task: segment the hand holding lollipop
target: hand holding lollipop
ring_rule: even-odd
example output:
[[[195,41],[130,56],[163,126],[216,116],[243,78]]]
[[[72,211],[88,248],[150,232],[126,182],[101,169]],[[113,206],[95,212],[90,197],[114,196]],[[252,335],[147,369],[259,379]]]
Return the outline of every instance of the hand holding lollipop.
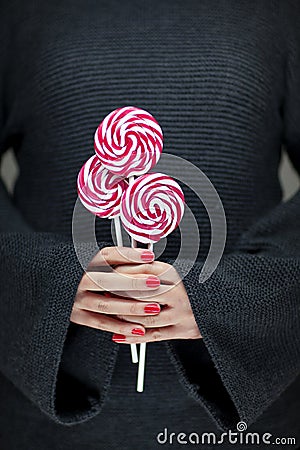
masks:
[[[78,176],[78,194],[85,207],[94,214],[102,218],[114,218],[115,223],[118,246],[122,245],[122,239],[119,218],[120,213],[123,226],[132,238],[132,247],[138,247],[138,242],[148,244],[148,248],[152,250],[153,244],[169,234],[177,227],[183,215],[184,209],[184,196],[178,184],[171,178],[163,174],[146,174],[158,161],[162,151],[163,141],[162,131],[156,120],[146,111],[131,106],[117,109],[110,113],[99,126],[95,133],[94,146],[96,155],[88,160],[81,170]],[[142,342],[140,352],[137,391],[143,392],[146,344]],[[135,180],[134,175],[142,175]],[[131,346],[133,360],[135,355]]]
[[[129,184],[134,183],[134,175],[144,174],[157,164],[161,154],[163,146],[163,134],[161,128],[153,116],[146,111],[132,106],[115,109],[101,122],[95,133],[94,140],[94,146],[95,152],[104,167],[112,173],[128,179]],[[121,235],[119,222],[114,221],[119,235]],[[132,247],[137,247],[136,241],[132,238],[131,243]],[[136,361],[136,357],[132,350],[132,360]]]

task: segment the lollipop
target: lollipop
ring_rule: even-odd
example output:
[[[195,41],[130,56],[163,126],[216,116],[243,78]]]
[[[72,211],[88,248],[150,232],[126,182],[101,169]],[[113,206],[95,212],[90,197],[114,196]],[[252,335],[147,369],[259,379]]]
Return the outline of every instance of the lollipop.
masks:
[[[124,192],[122,197],[120,218],[125,229],[133,239],[146,244],[158,242],[158,241],[172,232],[179,224],[182,218],[184,211],[184,195],[179,185],[169,176],[159,173],[146,174],[136,179]]]
[[[126,177],[144,174],[150,170],[158,161],[162,152],[163,142],[163,136],[161,128],[152,115],[146,111],[132,106],[128,106],[114,110],[103,120],[96,131],[94,141],[94,148],[97,155],[103,166],[113,173]]]
[[[78,175],[77,182],[77,188],[79,197],[83,205],[92,213],[101,218],[114,218],[118,216],[120,212],[120,206],[122,194],[127,187],[127,183],[122,178],[111,173],[105,168],[102,165],[98,158],[94,155],[83,165]]]

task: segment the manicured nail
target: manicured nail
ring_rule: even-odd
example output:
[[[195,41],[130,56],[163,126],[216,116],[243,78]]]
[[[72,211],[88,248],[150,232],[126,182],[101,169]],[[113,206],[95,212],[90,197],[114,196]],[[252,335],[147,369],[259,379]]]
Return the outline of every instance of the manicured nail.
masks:
[[[133,329],[132,329],[131,333],[134,335],[138,335],[143,336],[145,334],[144,330],[136,328],[135,328]]]
[[[144,307],[144,310],[147,315],[148,314],[159,313],[160,311],[160,306],[156,304],[149,304]]]
[[[153,252],[149,251],[145,251],[141,253],[141,260],[147,262],[153,261],[154,260],[154,256]]]
[[[126,336],[121,334],[113,334],[112,339],[113,341],[117,342],[121,341],[125,341],[126,340]]]
[[[160,286],[160,280],[155,276],[149,276],[146,281],[147,288],[148,287],[153,287],[151,288],[158,287]]]

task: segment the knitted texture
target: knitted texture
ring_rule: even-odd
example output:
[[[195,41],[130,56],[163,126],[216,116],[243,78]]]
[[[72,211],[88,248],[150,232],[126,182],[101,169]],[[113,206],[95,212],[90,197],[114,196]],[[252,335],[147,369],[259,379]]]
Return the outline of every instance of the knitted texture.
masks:
[[[209,1],[147,0],[72,0],[43,2],[14,0],[7,2],[0,0],[0,153],[12,146],[21,170],[11,197],[0,183],[0,281],[0,345],[1,403],[7,405],[7,413],[0,417],[0,447],[6,450],[24,448],[21,443],[28,442],[26,449],[110,449],[155,448],[155,434],[168,424],[173,431],[206,431],[233,428],[240,419],[262,431],[293,435],[300,434],[295,418],[299,405],[300,330],[299,317],[300,279],[300,192],[287,202],[282,204],[278,168],[283,143],[296,170],[300,173],[300,6],[297,0]],[[184,281],[203,341],[184,341],[150,344],[145,393],[134,393],[135,368],[131,366],[128,346],[119,346],[111,341],[111,334],[69,323],[69,319],[77,287],[84,272],[77,258],[72,241],[72,215],[77,196],[76,179],[81,166],[93,153],[93,134],[100,121],[113,109],[131,104],[149,111],[158,120],[164,131],[164,151],[187,159],[201,169],[214,184],[224,205],[228,230],[225,252],[216,272],[203,284],[199,284],[199,274],[210,244],[210,223],[204,206],[188,186],[183,185],[186,200],[200,226],[201,246],[197,261]],[[96,220],[96,236],[99,246],[112,245],[110,220]],[[180,243],[180,233],[174,231],[161,258],[166,261],[175,259]],[[87,258],[96,249],[88,240],[79,244]],[[175,267],[181,272],[190,261],[180,260]],[[118,434],[110,418],[118,420]],[[16,417],[16,432],[9,417]]]

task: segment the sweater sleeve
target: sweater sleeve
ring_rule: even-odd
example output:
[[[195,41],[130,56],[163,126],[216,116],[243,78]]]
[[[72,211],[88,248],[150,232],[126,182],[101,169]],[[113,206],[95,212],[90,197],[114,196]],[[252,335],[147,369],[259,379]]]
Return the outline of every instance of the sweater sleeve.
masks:
[[[85,421],[100,411],[110,379],[117,346],[111,342],[111,334],[70,323],[70,316],[77,288],[84,271],[77,258],[72,240],[62,235],[45,232],[35,231],[23,218],[5,187],[4,183],[0,180],[0,307],[0,370],[21,392],[54,421],[69,425]],[[8,109],[5,104],[3,81],[3,77],[0,73],[0,157],[7,148],[9,139],[6,132]],[[94,244],[87,242],[80,242],[80,251],[84,258],[91,258],[98,250]],[[1,70],[5,67],[4,63],[7,46],[0,44]],[[0,30],[1,43],[7,42],[7,34],[2,26]],[[100,241],[99,248],[111,244]]]
[[[177,368],[191,394],[208,409],[222,429],[235,428],[238,421],[243,420],[250,426],[286,389],[298,377],[300,369],[300,190],[290,200],[281,203],[251,226],[240,238],[233,252],[224,254],[219,265],[211,277],[201,285],[198,280],[203,263],[197,262],[183,280],[203,341],[184,341],[178,344],[171,341],[167,344]],[[289,17],[296,17],[294,25],[286,28],[290,31],[286,75],[286,94],[283,107],[284,132],[283,143],[296,170],[300,173],[300,36],[298,4],[294,13]],[[187,367],[187,360],[184,356],[189,348],[198,364],[194,364],[195,371],[211,371],[197,378]],[[176,267],[178,271],[183,273],[191,262],[181,260]],[[212,389],[208,386],[212,379],[220,399],[210,396]],[[216,373],[205,359],[205,350],[211,359]],[[182,351],[178,352],[178,347],[184,347]],[[205,384],[198,383],[199,378]]]
[[[70,323],[70,316],[77,288],[84,272],[76,254],[73,243],[64,236],[47,232],[36,232],[25,222],[13,203],[2,181],[0,179],[0,284],[0,370],[18,389],[55,422],[70,425],[82,422],[92,417],[101,410],[109,383],[117,348],[112,342],[109,333]],[[89,260],[98,250],[93,243],[82,242],[77,245],[83,259]],[[112,244],[100,241],[99,248]]]
[[[84,272],[77,258],[72,242],[63,236],[45,232],[36,232],[27,225],[12,204],[2,182],[0,186],[0,206],[1,212],[0,235],[0,280],[1,284],[0,297],[0,371],[37,406],[53,420],[62,424],[73,424],[85,421],[99,412],[103,402],[111,371],[115,350],[108,333],[70,323],[70,315],[78,285]],[[92,244],[81,242],[81,254],[91,255]]]

